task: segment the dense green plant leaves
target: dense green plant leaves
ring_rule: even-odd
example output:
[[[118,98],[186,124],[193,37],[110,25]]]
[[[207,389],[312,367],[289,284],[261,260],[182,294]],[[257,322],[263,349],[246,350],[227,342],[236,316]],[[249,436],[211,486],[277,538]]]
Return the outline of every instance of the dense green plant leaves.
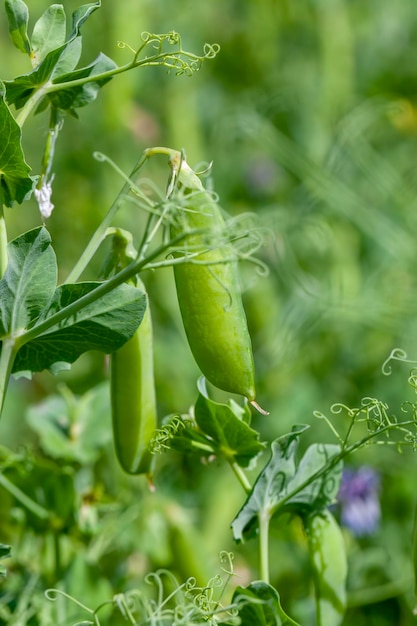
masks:
[[[84,465],[90,465],[97,461],[103,450],[112,441],[111,428],[109,386],[107,382],[91,389],[81,397],[75,398],[67,392],[62,395],[54,395],[35,405],[29,407],[26,417],[29,426],[37,433],[42,451],[51,458]]]
[[[239,608],[239,616],[241,620],[241,626],[300,626],[287,615],[281,607],[279,594],[272,586],[262,581],[255,581],[247,587],[237,587],[234,593],[232,601],[238,604]]]
[[[271,445],[272,453],[271,458],[258,477],[245,503],[232,523],[232,527],[235,540],[242,541],[245,536],[251,536],[256,529],[259,516],[270,518],[277,512],[294,511],[303,512],[322,509],[333,501],[339,488],[342,468],[342,462],[337,460],[340,452],[340,446],[332,444],[313,444],[307,450],[297,466],[295,457],[299,442],[300,435],[309,427],[302,425],[292,427],[292,432],[277,439]],[[312,481],[312,477],[329,464],[332,467]],[[334,459],[334,465],[330,462]]]
[[[30,168],[25,161],[24,155],[21,143],[21,130],[10,111],[4,99],[4,85],[0,80],[0,202],[10,208],[14,201],[21,203],[31,191],[35,183],[35,179],[29,176]]]
[[[49,304],[55,291],[57,278],[57,268],[55,254],[52,248],[50,235],[45,227],[38,227],[27,232],[8,243],[8,263],[6,271],[0,282],[0,332],[1,336],[15,334],[32,326],[39,317],[41,313]]]
[[[27,32],[29,14],[27,6],[23,0],[6,0],[5,5],[7,15],[9,24],[9,33],[14,44],[18,49],[24,53],[30,54],[31,48]]]
[[[73,13],[72,20],[72,31],[70,37],[65,42],[65,16],[60,9],[47,10],[37,23],[34,30],[34,36],[36,47],[36,57],[39,63],[32,72],[17,77],[12,81],[5,81],[7,93],[7,100],[9,104],[14,104],[17,109],[23,107],[30,97],[39,89],[44,89],[46,94],[52,81],[74,69],[79,59],[81,52],[81,40],[75,44],[75,40],[80,37],[80,29],[91,13],[101,6],[101,1],[82,6]],[[103,64],[99,56],[100,61],[93,62],[90,67],[84,68],[86,77],[95,69],[98,74],[97,65],[101,68]],[[84,104],[95,98],[98,90],[97,82],[92,90],[95,96],[86,97]],[[79,90],[89,91],[88,85],[80,86],[76,95],[79,96]],[[71,107],[66,99],[66,109],[74,108],[83,104],[75,104]],[[41,109],[45,107],[44,100],[40,105]],[[110,69],[108,60],[105,68]],[[61,5],[52,5],[58,7]]]
[[[75,516],[76,496],[74,481],[75,470],[64,463],[40,458],[32,458],[29,465],[30,471],[27,466],[23,468],[18,466],[11,468],[6,473],[8,479],[20,490],[35,502],[50,513],[41,518],[29,509],[25,511],[32,531],[42,533],[51,528],[65,532],[73,525]]]
[[[36,23],[34,27],[31,40],[32,54],[32,62],[35,67],[38,66],[48,53],[61,46],[65,43],[66,29],[66,16],[63,6],[58,4],[54,4],[49,7],[46,10]]]

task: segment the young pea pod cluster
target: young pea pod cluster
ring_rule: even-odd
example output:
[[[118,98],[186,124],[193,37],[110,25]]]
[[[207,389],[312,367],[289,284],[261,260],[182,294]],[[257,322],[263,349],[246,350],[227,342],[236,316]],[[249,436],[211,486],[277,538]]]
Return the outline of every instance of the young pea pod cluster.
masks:
[[[176,173],[181,195],[181,206],[171,223],[170,234],[173,241],[185,234],[179,247],[173,252],[177,259],[184,258],[184,263],[180,262],[174,265],[175,282],[182,319],[189,344],[195,359],[204,376],[215,386],[226,391],[246,396],[255,406],[254,362],[250,337],[239,286],[236,254],[231,243],[227,241],[227,227],[220,208],[209,191],[205,189],[198,177],[177,152],[171,157],[171,166]]]
[[[341,528],[328,509],[310,516],[304,521],[313,572],[316,600],[317,626],[338,626],[342,623],[346,607],[346,589],[347,567],[346,550]]]

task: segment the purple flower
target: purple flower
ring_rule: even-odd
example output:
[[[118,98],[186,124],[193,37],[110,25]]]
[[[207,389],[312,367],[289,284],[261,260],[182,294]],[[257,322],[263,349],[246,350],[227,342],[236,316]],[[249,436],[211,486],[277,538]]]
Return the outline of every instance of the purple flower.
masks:
[[[379,494],[380,478],[376,471],[367,466],[363,466],[357,469],[345,468],[343,472],[341,484],[338,496],[338,501],[340,505],[340,509],[341,523],[351,530],[352,534],[358,537],[372,534],[378,529],[381,513],[379,499]]]

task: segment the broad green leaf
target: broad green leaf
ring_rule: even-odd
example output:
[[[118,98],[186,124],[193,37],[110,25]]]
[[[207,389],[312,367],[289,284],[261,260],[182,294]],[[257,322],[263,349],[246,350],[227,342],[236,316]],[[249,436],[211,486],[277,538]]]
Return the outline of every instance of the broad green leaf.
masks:
[[[6,0],[5,7],[8,19],[10,36],[15,46],[24,53],[30,54],[31,48],[27,33],[27,29],[29,16],[28,7],[23,0]]]
[[[215,453],[237,463],[243,467],[247,467],[253,459],[257,457],[264,448],[264,444],[259,441],[259,433],[254,430],[235,413],[232,406],[215,402],[208,398],[203,378],[199,380],[199,395],[194,409],[196,422],[202,432],[208,435],[215,450]]]
[[[295,621],[288,616],[282,608],[279,595],[275,589],[270,585],[262,581],[255,581],[247,587],[237,587],[232,598],[232,602],[238,604],[239,617],[241,620],[241,626],[299,626]]]
[[[251,534],[257,523],[258,515],[263,511],[271,514],[277,500],[281,498],[289,477],[293,476],[295,472],[295,454],[298,448],[300,435],[309,427],[305,425],[295,425],[290,433],[278,438],[271,444],[272,454],[271,458],[258,477],[245,503],[232,523],[233,534],[236,541],[242,541],[245,534]]]
[[[107,353],[115,351],[131,338],[142,320],[146,306],[146,296],[141,290],[129,285],[123,284],[101,297],[72,316],[22,346],[16,356],[12,372],[40,371],[52,368],[54,372],[72,363],[83,353],[90,350],[97,350]],[[39,324],[66,306],[71,304],[98,287],[102,283],[94,282],[66,284],[57,288],[51,303],[44,315],[39,320]]]
[[[48,53],[60,47],[65,44],[66,28],[66,16],[63,6],[58,4],[54,4],[49,7],[46,10],[36,23],[34,27],[31,40],[32,52],[32,64],[36,67],[41,63]]]
[[[25,161],[24,155],[21,143],[21,130],[10,111],[4,99],[4,85],[0,80],[0,202],[10,208],[15,200],[20,204],[26,198],[33,188],[36,179],[29,176],[30,168]]]
[[[4,275],[0,282],[0,330],[1,336],[17,334],[22,331],[31,327],[51,301],[55,291],[57,276],[57,268],[55,254],[52,248],[50,235],[44,227],[38,227],[27,232],[8,243],[8,264]]]
[[[275,514],[290,511],[296,511],[301,514],[315,510],[319,511],[333,502],[339,488],[342,468],[342,463],[339,459],[340,446],[332,444],[313,444],[307,450],[297,466],[295,457],[299,441],[299,437],[307,426],[295,426],[292,433],[276,440],[272,444],[272,453],[271,458],[258,477],[245,503],[232,523],[234,538],[238,541],[242,541],[245,535],[250,536],[257,527],[258,519],[260,515],[270,518]],[[323,469],[322,474],[316,478],[313,477]]]

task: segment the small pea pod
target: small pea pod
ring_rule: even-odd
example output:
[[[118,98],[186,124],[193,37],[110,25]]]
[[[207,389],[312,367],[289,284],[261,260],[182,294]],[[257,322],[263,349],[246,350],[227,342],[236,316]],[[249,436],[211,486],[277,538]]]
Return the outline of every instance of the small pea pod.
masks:
[[[221,242],[225,240],[226,224],[219,206],[187,163],[176,153],[171,159],[171,166],[176,173],[183,192],[182,199],[185,203],[173,220],[170,233],[173,238],[190,231],[180,250],[175,253],[177,257],[186,256],[191,260],[174,266],[175,281],[180,309],[185,330],[190,347],[196,361],[203,374],[212,384],[225,391],[244,395],[258,408],[255,401],[254,363],[251,342],[239,286],[236,255],[230,243],[216,244],[216,237]]]
[[[157,417],[154,378],[152,323],[148,302],[146,310],[140,325],[131,339],[118,350],[110,355],[110,390],[114,445],[119,463],[126,472],[132,474],[151,473],[152,456],[149,450],[149,444],[157,425]],[[137,255],[133,247],[130,234],[120,229],[109,229],[112,239],[112,250],[107,262],[106,273],[124,266]],[[137,277],[134,284],[145,292],[143,283]]]
[[[345,545],[341,529],[330,511],[326,509],[318,514],[307,517],[304,522],[313,571],[316,601],[317,626],[338,626],[342,623],[346,607],[346,592],[347,562]]]
[[[156,403],[154,381],[151,316],[148,305],[143,320],[132,338],[110,357],[110,377],[113,432],[114,441],[117,457],[123,469],[130,474],[150,473],[152,462],[152,456],[149,450],[149,443],[156,428]]]

